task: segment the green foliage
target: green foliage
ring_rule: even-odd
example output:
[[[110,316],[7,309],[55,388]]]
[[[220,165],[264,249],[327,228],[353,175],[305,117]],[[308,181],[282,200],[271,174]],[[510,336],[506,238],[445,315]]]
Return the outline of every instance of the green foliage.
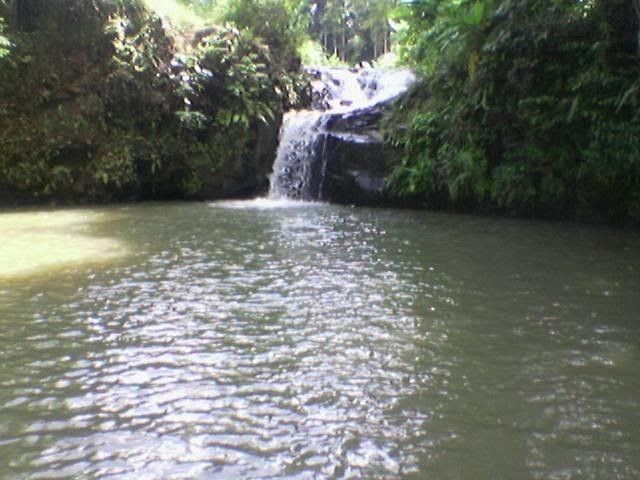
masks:
[[[269,47],[272,62],[284,69],[290,61],[297,55],[297,48],[303,37],[305,26],[295,10],[287,8],[287,4],[281,0],[238,0],[229,3],[223,19],[242,29],[247,29],[258,39]]]
[[[211,11],[207,8],[203,8],[202,2],[192,3],[194,2],[185,2],[177,0],[143,0],[144,3],[148,10],[155,12],[159,17],[168,19],[174,27],[184,30],[201,28],[208,23],[207,21],[211,20]]]
[[[332,55],[328,56],[320,43],[314,40],[306,39],[299,47],[298,52],[300,55],[302,64],[312,66],[347,67],[347,64],[340,59],[337,55]]]
[[[319,0],[311,2],[311,22],[309,33],[314,40],[321,44],[329,56],[335,56],[344,62],[352,64],[363,61],[370,61],[391,51],[393,29],[390,20],[397,0],[356,0],[352,1],[338,0]]]
[[[403,55],[426,74],[432,74],[439,68],[446,68],[446,64],[466,64],[470,75],[474,77],[478,66],[480,49],[490,29],[497,6],[497,0],[422,0],[397,10],[397,17],[409,23],[410,28],[405,31],[402,39]]]
[[[640,80],[638,76],[638,18],[630,1],[593,2],[525,0],[505,0],[499,3],[486,0],[422,0],[404,8],[399,14],[407,23],[404,57],[426,76],[421,89],[407,102],[400,117],[409,128],[396,134],[395,141],[404,148],[404,160],[393,178],[397,192],[420,196],[426,204],[474,209],[494,209],[517,214],[583,217],[640,223],[638,203],[640,188],[640,151],[638,141],[640,130]]]
[[[640,122],[634,122],[629,125],[621,126],[619,122],[603,119],[592,132],[587,143],[580,148],[584,160],[578,165],[577,180],[581,186],[579,200],[583,208],[591,208],[596,202],[607,215],[617,220],[624,220],[625,214],[638,221],[640,209]]]
[[[371,61],[391,51],[394,26],[390,21],[398,0],[204,0],[143,0],[161,16],[170,18],[172,23],[184,29],[190,25],[193,29],[201,27],[204,18],[210,23],[233,23],[240,29],[247,28],[274,50],[273,57],[276,62],[285,65],[287,60],[295,57],[296,51],[301,48],[299,55],[305,57],[310,51],[302,45],[308,37],[322,48],[321,58],[314,56],[306,65],[323,65],[327,62],[332,63],[354,64],[361,61]]]
[[[470,142],[468,146],[457,148],[447,143],[441,146],[437,154],[437,159],[443,164],[443,175],[446,180],[446,184],[449,196],[454,202],[460,202],[482,200],[489,188],[489,183],[487,177],[487,160],[483,151],[476,145]]]
[[[235,85],[230,92],[233,96],[248,96],[248,103],[241,109],[245,118],[260,117],[269,118],[269,109],[255,101],[255,92],[262,90],[269,84],[286,109],[298,107],[304,101],[302,96],[307,80],[302,72],[298,48],[304,39],[305,19],[299,0],[234,0],[228,4],[222,18],[229,23],[219,28],[216,41],[215,36],[205,40],[210,43],[204,46],[210,52],[205,62],[218,62],[221,66],[229,63],[224,57],[228,55],[233,63],[238,63],[234,71],[226,71],[227,78]],[[240,85],[242,75],[253,77],[248,84]],[[231,120],[236,121],[232,115]]]
[[[412,114],[410,127],[406,135],[400,142],[404,149],[405,154],[402,167],[397,169],[393,177],[393,185],[397,193],[406,195],[425,194],[433,198],[438,191],[439,181],[436,166],[436,154],[440,143],[439,138],[441,131],[438,115],[428,111],[422,111]]]
[[[11,47],[11,43],[7,37],[3,35],[4,27],[4,21],[2,17],[0,17],[0,58],[4,57],[5,56],[9,53],[9,48]]]
[[[62,3],[37,3],[42,8],[30,10],[29,30],[22,29],[18,17],[7,17],[11,32],[20,31],[14,52],[0,61],[0,202],[46,201],[106,201],[151,198],[197,198],[236,194],[246,188],[256,188],[264,182],[272,161],[256,145],[277,121],[285,105],[297,102],[301,83],[300,73],[280,65],[282,52],[269,47],[249,29],[230,26],[215,28],[199,43],[179,55],[161,20],[136,0],[94,3],[77,0],[66,0]],[[72,43],[65,38],[71,19],[76,23]]]
[[[129,190],[133,190],[137,180],[135,169],[135,160],[130,143],[128,141],[121,144],[111,143],[109,151],[91,163],[89,169],[95,182],[97,191],[100,187],[109,189],[115,192],[121,192]]]
[[[255,121],[267,122],[273,119],[274,111],[279,104],[267,66],[270,60],[268,47],[256,41],[249,30],[238,30],[234,27],[228,26],[218,30],[215,35],[207,36],[198,46],[194,56],[184,58],[188,68],[183,72],[182,83],[189,112],[201,112],[199,119],[184,112],[180,112],[183,121],[202,127],[208,122],[222,129],[236,123],[247,128]],[[207,118],[206,112],[215,112],[213,118]]]

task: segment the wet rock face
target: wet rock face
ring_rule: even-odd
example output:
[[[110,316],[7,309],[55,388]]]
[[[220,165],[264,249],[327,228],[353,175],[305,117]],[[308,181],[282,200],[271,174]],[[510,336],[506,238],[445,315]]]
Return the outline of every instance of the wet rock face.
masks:
[[[319,197],[323,200],[344,204],[380,206],[390,202],[387,179],[393,168],[399,160],[399,151],[385,144],[375,137],[367,135],[331,132],[326,135],[324,153],[327,157],[324,179]]]
[[[222,175],[217,171],[206,169],[199,173],[203,183],[200,196],[207,199],[224,198],[240,198],[266,194],[269,188],[268,175],[271,170],[274,156],[278,146],[278,135],[282,120],[282,112],[276,112],[273,119],[267,123],[258,125],[252,133],[254,139],[250,144],[250,149],[233,164],[233,168],[226,168]]]
[[[400,159],[400,152],[384,142],[380,129],[380,123],[384,116],[384,107],[377,106],[342,114],[307,112],[298,116],[288,116],[280,136],[279,159],[274,166],[271,190],[272,196],[304,200],[318,200],[346,204],[369,205],[381,205],[389,203],[387,179]]]
[[[390,111],[390,105],[405,92],[413,82],[413,75],[406,71],[394,71],[331,69],[318,69],[313,72],[315,93],[313,111],[289,112],[280,135],[280,143],[271,181],[271,196],[307,200],[318,200],[346,204],[369,205],[385,205],[391,202],[387,179],[400,160],[400,152],[384,142],[380,127],[383,119]]]
[[[388,106],[383,104],[332,116],[326,123],[326,134],[322,153],[325,170],[320,199],[345,204],[370,205],[384,205],[390,202],[387,179],[400,160],[400,151],[385,143],[379,128]]]

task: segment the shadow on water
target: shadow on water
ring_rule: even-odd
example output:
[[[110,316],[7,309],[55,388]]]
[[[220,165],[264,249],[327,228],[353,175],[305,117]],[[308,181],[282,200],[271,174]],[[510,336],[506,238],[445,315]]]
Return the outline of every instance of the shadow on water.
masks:
[[[637,314],[640,308],[638,235],[597,228],[390,210],[372,210],[268,200],[206,204],[152,204],[108,209],[108,220],[67,228],[101,238],[107,237],[127,247],[128,257],[99,265],[56,270],[55,274],[24,278],[2,291],[13,301],[0,304],[0,469],[16,479],[85,476],[93,478],[393,478],[475,479],[480,478],[637,478],[640,474],[640,383],[636,375],[640,362]]]

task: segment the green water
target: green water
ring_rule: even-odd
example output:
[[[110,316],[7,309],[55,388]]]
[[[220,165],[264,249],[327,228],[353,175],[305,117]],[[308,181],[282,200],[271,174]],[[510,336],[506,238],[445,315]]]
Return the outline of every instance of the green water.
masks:
[[[253,201],[210,204],[155,204],[75,211],[0,216],[0,350],[0,479],[99,478],[107,479],[240,478],[590,479],[640,479],[640,234],[602,228],[391,210],[375,210]],[[28,239],[20,253],[15,235]],[[38,251],[27,263],[17,258]]]

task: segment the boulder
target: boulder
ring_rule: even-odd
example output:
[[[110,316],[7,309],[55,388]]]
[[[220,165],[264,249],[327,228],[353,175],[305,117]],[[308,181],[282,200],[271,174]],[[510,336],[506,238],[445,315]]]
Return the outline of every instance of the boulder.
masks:
[[[387,180],[393,169],[400,161],[400,151],[384,141],[380,128],[381,122],[390,111],[389,104],[384,103],[344,113],[332,115],[325,124],[326,131],[323,149],[325,171],[320,193],[320,199],[336,203],[379,206],[387,204],[391,201]]]
[[[391,200],[389,192],[387,179],[391,173],[394,166],[398,164],[400,158],[398,150],[383,142],[378,132],[373,135],[366,134],[330,132],[326,134],[323,148],[326,162],[324,177],[321,187],[320,198],[326,201],[344,204],[379,206],[387,205]]]

